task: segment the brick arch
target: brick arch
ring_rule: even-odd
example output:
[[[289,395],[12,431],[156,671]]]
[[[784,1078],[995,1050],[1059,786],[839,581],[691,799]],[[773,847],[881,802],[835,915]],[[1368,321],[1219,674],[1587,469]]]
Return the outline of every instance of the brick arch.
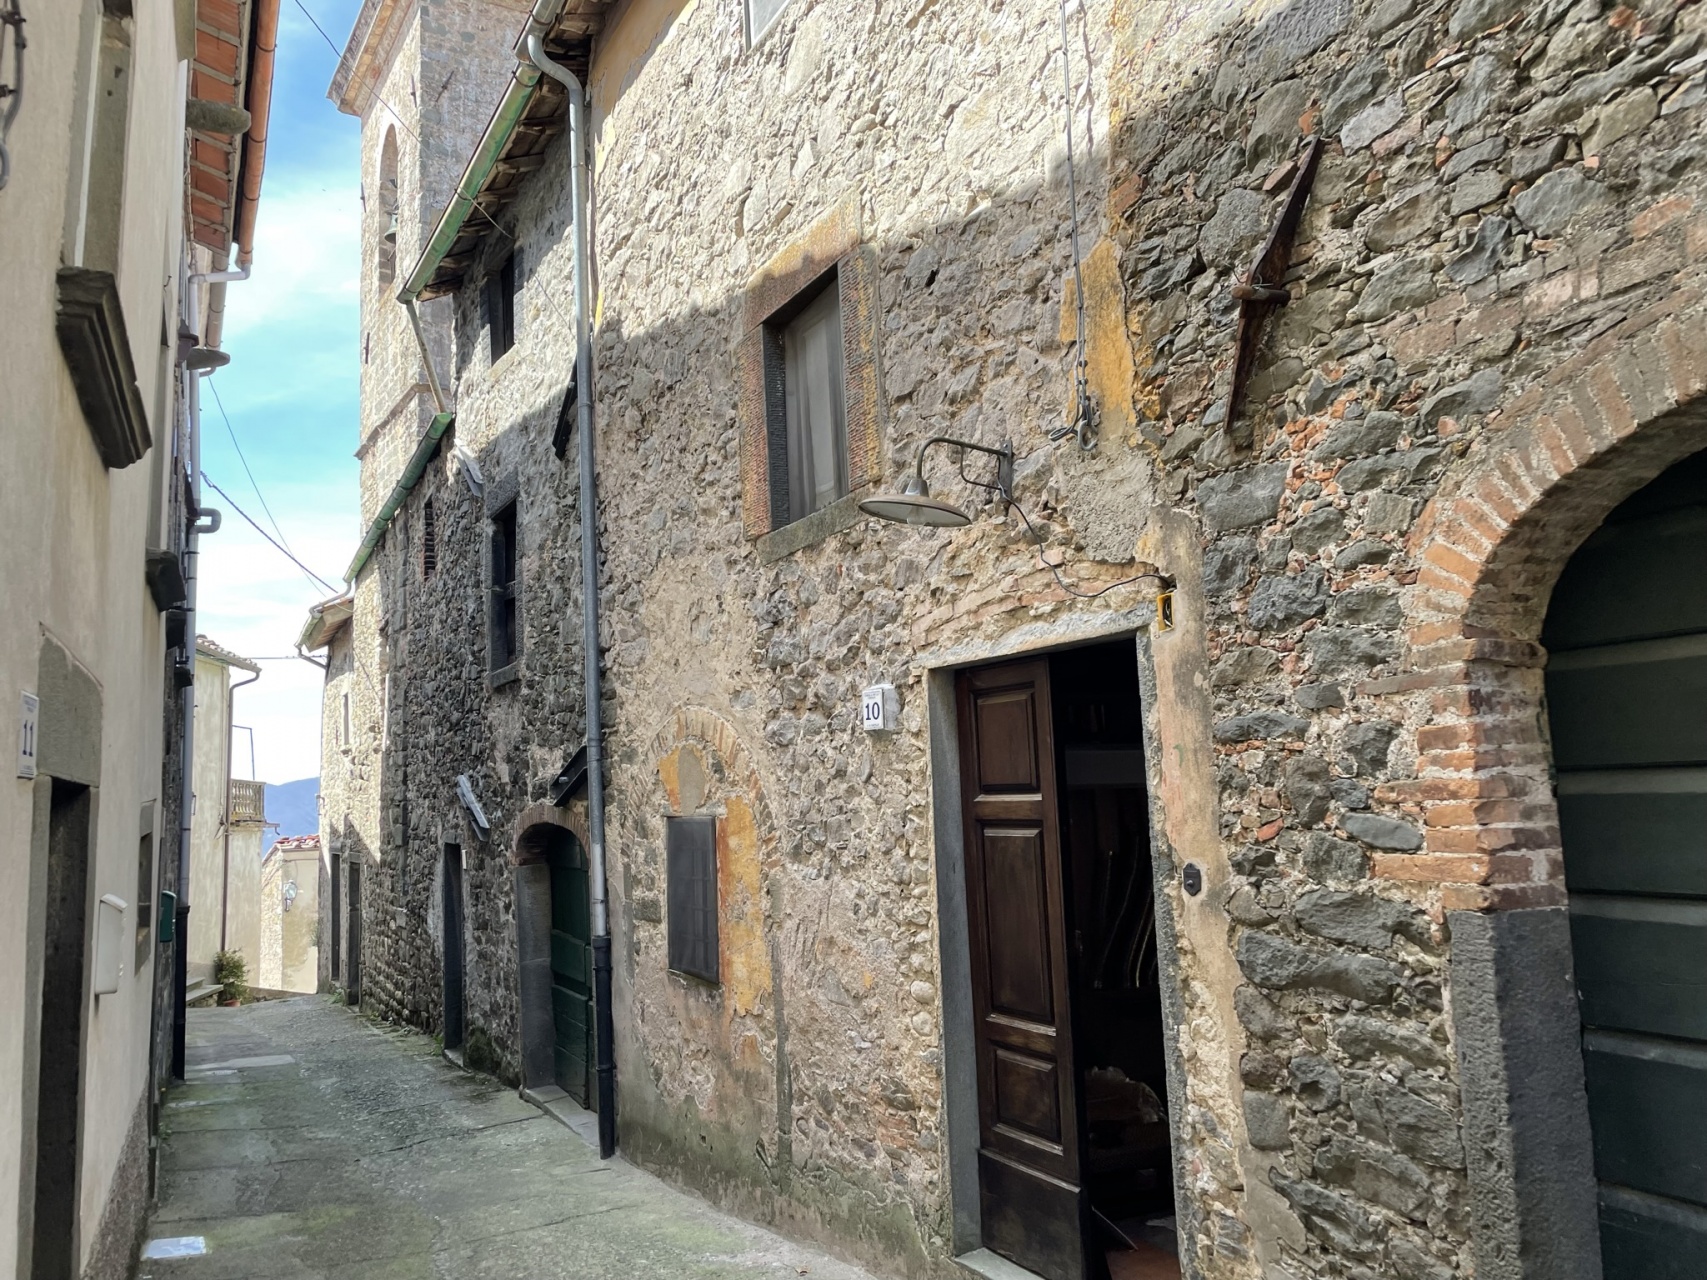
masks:
[[[702,706],[686,705],[677,708],[653,736],[648,759],[654,764],[654,776],[663,784],[656,767],[678,747],[685,745],[703,745],[715,752],[724,766],[728,788],[747,797],[752,805],[759,834],[768,855],[779,838],[763,782],[737,729],[718,713]]]
[[[519,866],[539,862],[545,858],[546,852],[540,833],[541,828],[557,828],[567,831],[575,837],[583,849],[591,847],[585,815],[579,808],[560,807],[547,802],[538,802],[531,805],[518,816],[513,827],[515,834],[511,845],[510,858],[512,865]]]
[[[1557,905],[1564,900],[1558,821],[1541,718],[1544,651],[1538,641],[1552,589],[1570,556],[1619,503],[1683,457],[1707,446],[1707,345],[1701,327],[1670,318],[1630,334],[1622,328],[1604,336],[1503,407],[1504,428],[1482,438],[1479,458],[1427,504],[1407,547],[1419,568],[1404,666],[1394,678],[1374,682],[1369,692],[1416,697],[1417,757],[1414,778],[1382,787],[1381,799],[1419,808],[1426,824],[1424,854],[1378,858],[1378,873],[1440,886],[1445,910]]]

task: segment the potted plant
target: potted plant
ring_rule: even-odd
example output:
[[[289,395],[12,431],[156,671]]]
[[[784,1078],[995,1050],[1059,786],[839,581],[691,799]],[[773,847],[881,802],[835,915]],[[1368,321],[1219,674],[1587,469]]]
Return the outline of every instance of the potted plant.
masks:
[[[214,980],[221,985],[220,1005],[227,1007],[234,1007],[242,1003],[249,993],[246,981],[246,963],[240,951],[222,950],[215,955]]]

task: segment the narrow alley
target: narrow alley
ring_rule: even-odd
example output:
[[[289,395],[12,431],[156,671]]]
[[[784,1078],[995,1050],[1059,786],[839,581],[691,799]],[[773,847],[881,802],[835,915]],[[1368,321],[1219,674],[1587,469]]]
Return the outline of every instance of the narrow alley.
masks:
[[[185,1276],[197,1280],[444,1277],[718,1280],[727,1277],[811,1277],[815,1280],[865,1280],[867,1273],[725,1215],[618,1159],[603,1163],[583,1138],[490,1077],[463,1073],[438,1056],[434,1039],[416,1032],[387,1029],[319,996],[191,1012],[185,1083],[169,1093],[163,1122],[159,1194],[139,1275],[146,1280]]]

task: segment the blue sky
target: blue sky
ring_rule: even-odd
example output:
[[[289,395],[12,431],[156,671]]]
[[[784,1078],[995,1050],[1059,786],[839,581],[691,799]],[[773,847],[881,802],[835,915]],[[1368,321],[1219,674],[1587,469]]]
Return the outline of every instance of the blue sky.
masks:
[[[271,533],[270,522],[232,443],[220,405],[286,542],[303,562],[337,587],[359,538],[357,493],[359,297],[359,124],[325,97],[338,58],[293,0],[283,0],[268,148],[251,280],[229,285],[224,346],[233,358],[202,398],[203,472]],[[197,629],[240,654],[266,659],[290,655],[310,604],[329,595],[249,527],[226,500],[207,490],[204,500],[225,512],[221,532],[203,539]],[[255,777],[278,783],[318,773],[321,671],[304,662],[262,660],[263,678],[237,694],[235,720],[254,729]],[[341,50],[360,0],[301,0]],[[236,772],[249,775],[247,734],[236,740]]]

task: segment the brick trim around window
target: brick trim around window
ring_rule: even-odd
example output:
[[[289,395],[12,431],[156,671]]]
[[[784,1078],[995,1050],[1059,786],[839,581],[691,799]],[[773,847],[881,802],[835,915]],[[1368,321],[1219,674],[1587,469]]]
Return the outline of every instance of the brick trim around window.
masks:
[[[824,215],[797,241],[784,249],[752,278],[743,297],[743,329],[734,351],[737,368],[743,527],[748,539],[758,539],[788,523],[787,495],[770,482],[785,464],[787,448],[780,387],[769,385],[781,377],[782,359],[773,321],[833,272],[838,280],[845,350],[843,372],[850,492],[869,484],[877,477],[881,423],[881,399],[877,345],[878,294],[875,252],[861,242],[858,203],[850,199]]]

